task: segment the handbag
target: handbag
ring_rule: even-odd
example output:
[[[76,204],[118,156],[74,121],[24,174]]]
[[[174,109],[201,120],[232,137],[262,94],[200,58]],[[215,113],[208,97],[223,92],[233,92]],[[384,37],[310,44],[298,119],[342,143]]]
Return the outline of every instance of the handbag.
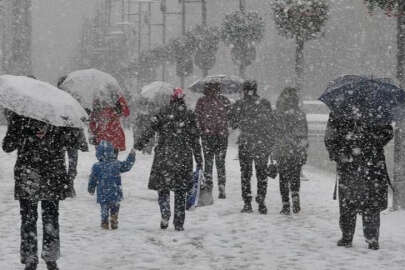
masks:
[[[266,172],[267,176],[274,179],[277,177],[278,173],[278,167],[274,160],[271,157],[270,159],[270,163],[267,167]]]

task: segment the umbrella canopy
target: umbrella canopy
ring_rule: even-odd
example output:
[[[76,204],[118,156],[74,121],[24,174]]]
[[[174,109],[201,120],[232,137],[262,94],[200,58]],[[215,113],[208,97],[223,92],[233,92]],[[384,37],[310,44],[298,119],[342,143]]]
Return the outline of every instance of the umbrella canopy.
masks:
[[[23,76],[2,75],[0,78],[0,105],[20,115],[32,118],[55,126],[84,127],[83,121],[87,119],[88,115],[81,105],[69,94],[45,82]]]
[[[96,100],[97,101],[105,105],[114,107],[120,96],[122,96],[121,89],[117,80],[109,74],[96,69],[86,69],[72,72],[66,78],[60,87],[64,90],[70,93],[73,97],[77,99],[84,108],[92,110]]]
[[[170,84],[166,82],[160,81],[156,81],[143,87],[141,91],[141,96],[151,101],[155,100],[157,98],[162,95],[171,96],[173,92],[174,87]]]
[[[398,117],[403,117],[397,112],[401,112],[400,108],[405,107],[405,91],[394,85],[391,80],[383,78],[371,78],[363,76],[351,75],[345,75],[329,83],[328,87],[319,99],[327,105],[331,111],[340,116],[348,118],[358,119],[372,123],[389,123],[394,120],[398,120]]]
[[[189,87],[190,90],[194,92],[203,93],[204,91],[205,85],[208,83],[221,83],[221,93],[224,94],[231,94],[240,93],[242,88],[242,85],[244,81],[243,79],[237,76],[233,75],[215,75],[211,76],[208,76],[195,82],[190,86]]]

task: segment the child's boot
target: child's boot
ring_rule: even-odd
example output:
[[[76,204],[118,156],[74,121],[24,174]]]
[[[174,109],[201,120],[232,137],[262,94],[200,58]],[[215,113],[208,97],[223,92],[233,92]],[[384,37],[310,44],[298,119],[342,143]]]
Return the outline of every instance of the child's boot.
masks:
[[[101,224],[101,228],[105,230],[109,230],[109,225],[108,221],[105,222],[104,220]]]
[[[114,230],[118,229],[118,215],[116,214],[112,215],[111,216],[111,221],[110,219],[111,225],[111,229]]]

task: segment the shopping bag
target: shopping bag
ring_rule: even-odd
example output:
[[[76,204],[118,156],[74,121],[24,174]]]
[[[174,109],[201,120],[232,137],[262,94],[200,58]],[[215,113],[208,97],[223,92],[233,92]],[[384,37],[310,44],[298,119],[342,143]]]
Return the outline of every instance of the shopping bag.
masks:
[[[208,185],[202,172],[201,172],[199,177],[200,179],[200,187],[198,203],[198,207],[206,206],[211,205],[215,202],[214,201],[212,193],[212,185]]]
[[[193,184],[190,190],[187,192],[186,207],[187,210],[191,210],[197,207],[199,198],[200,188],[200,176],[202,173],[200,168],[199,170],[195,171],[193,175]]]

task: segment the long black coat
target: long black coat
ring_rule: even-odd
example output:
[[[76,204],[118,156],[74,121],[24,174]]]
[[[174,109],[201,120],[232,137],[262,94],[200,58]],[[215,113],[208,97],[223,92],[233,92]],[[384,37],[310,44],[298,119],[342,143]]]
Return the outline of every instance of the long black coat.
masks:
[[[77,135],[80,131],[75,129],[48,126],[44,123],[33,119],[22,117],[14,114],[9,120],[7,132],[2,145],[4,151],[8,153],[17,150],[17,159],[14,170],[15,186],[15,200],[24,199],[36,201],[43,200],[62,200],[68,197],[72,196],[72,180],[68,175],[65,163],[65,152],[74,149],[79,149],[82,143]],[[44,127],[48,129],[43,138],[37,136],[38,131]]]
[[[176,102],[165,107],[152,119],[152,123],[135,144],[136,149],[141,150],[157,132],[158,138],[158,143],[154,150],[155,153],[149,181],[148,188],[154,190],[165,190],[169,189],[173,191],[181,189],[185,191],[192,185],[193,165],[193,155],[198,166],[202,164],[201,146],[199,141],[200,135],[197,125],[195,115],[192,111],[188,110],[184,104]]]
[[[269,101],[258,96],[250,96],[237,101],[234,105],[232,105],[229,116],[229,120],[230,124],[233,129],[239,128],[241,132],[239,140],[239,144],[248,146],[255,151],[270,153],[274,143],[274,120],[271,105]]]
[[[337,162],[337,171],[339,178],[339,199],[341,206],[356,209],[360,212],[373,212],[382,211],[386,209],[388,205],[388,191],[389,177],[386,165],[384,151],[384,147],[393,137],[393,130],[391,125],[373,126],[366,126],[362,123],[357,122],[344,119],[337,119],[331,113],[327,126],[325,137],[325,144],[329,153],[330,159]]]

